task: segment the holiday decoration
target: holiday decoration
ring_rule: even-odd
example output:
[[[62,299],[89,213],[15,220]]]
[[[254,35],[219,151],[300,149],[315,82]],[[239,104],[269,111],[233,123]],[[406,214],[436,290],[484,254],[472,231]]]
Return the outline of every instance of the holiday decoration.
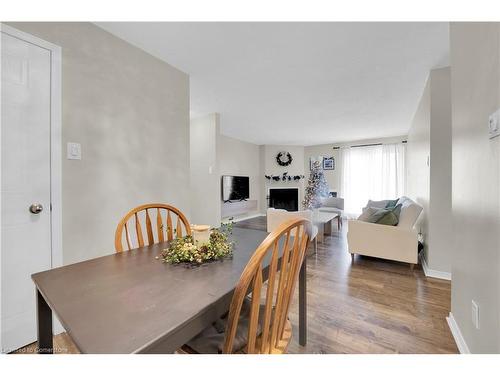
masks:
[[[208,242],[200,242],[195,240],[193,236],[187,236],[175,239],[169,243],[169,247],[163,250],[160,256],[163,262],[173,264],[179,263],[198,264],[222,259],[226,257],[231,256],[234,245],[229,239],[232,229],[232,223],[222,224],[220,229],[212,229],[209,236]]]
[[[312,209],[320,207],[322,198],[328,197],[329,193],[329,187],[324,175],[321,169],[321,163],[318,161],[314,161],[312,164],[312,168],[308,182],[308,186],[306,187],[304,200],[302,202],[304,209]]]
[[[290,153],[288,152],[282,151],[277,154],[276,159],[277,163],[281,166],[288,166],[292,163],[293,159]]]
[[[278,181],[297,181],[302,179],[306,177],[303,175],[288,175],[288,172],[286,172],[281,175],[265,175],[265,177],[267,180]]]

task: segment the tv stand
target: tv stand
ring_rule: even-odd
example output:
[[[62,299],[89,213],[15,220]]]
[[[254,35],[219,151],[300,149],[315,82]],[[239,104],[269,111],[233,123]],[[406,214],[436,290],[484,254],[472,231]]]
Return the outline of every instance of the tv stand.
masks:
[[[257,200],[242,200],[238,201],[233,201],[235,202],[227,201],[221,201],[221,218],[227,218],[232,216],[236,216],[243,215],[248,213],[257,211],[258,207]]]

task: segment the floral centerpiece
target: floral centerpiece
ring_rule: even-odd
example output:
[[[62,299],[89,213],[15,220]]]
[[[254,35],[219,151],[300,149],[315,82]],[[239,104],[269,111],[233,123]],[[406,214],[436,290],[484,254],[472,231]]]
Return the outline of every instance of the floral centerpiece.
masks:
[[[229,240],[229,236],[232,232],[232,223],[222,224],[220,228],[211,230],[208,242],[201,243],[194,241],[193,236],[187,236],[175,239],[171,241],[168,248],[164,249],[161,253],[161,258],[163,262],[173,264],[181,263],[200,264],[206,262],[218,260],[232,255],[234,243]]]

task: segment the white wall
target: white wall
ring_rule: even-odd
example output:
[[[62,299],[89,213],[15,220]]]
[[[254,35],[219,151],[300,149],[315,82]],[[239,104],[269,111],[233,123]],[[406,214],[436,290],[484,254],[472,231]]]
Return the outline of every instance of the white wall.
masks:
[[[417,228],[422,232],[424,239],[424,256],[428,267],[432,270],[442,272],[447,276],[451,271],[452,247],[450,243],[451,229],[451,129],[450,68],[433,69],[430,73],[409,132],[407,147],[407,194],[424,208],[417,223]]]
[[[90,23],[47,23],[9,23],[14,27],[62,47],[62,150],[66,149],[66,142],[77,142],[82,144],[82,161],[68,160],[62,156],[63,260],[65,264],[114,253],[114,232],[121,217],[132,208],[145,202],[168,202],[189,214],[189,91],[189,76]]]
[[[213,113],[208,115],[197,118],[191,119],[190,157],[191,173],[190,192],[192,211],[192,222],[198,224],[208,224],[217,228],[221,222],[221,175],[227,175],[250,176],[250,199],[261,201],[261,190],[262,183],[260,169],[260,150],[258,145],[231,138],[220,134],[220,114]],[[256,214],[258,210],[240,216]]]
[[[453,162],[452,177],[452,194],[453,236],[450,240],[453,247],[452,268],[452,313],[471,352],[476,353],[500,353],[500,164],[500,137],[488,140],[488,116],[500,107],[500,25],[496,23],[452,23],[450,29],[451,53],[452,121]],[[472,324],[471,315],[471,300],[475,300],[479,304],[480,314],[480,328],[476,329]]]
[[[451,195],[452,185],[452,148],[451,99],[450,67],[432,70],[430,74],[431,86],[431,103],[430,152],[430,166],[429,189],[430,203],[428,233],[430,250],[426,255],[426,261],[430,269],[450,273],[453,254],[453,246],[450,241],[452,237],[452,199]]]
[[[190,126],[190,194],[192,211],[191,218],[191,224],[208,224],[214,227],[219,227],[221,220],[219,158],[217,152],[219,139],[220,127],[219,115],[214,113],[198,118],[192,119]]]
[[[306,146],[304,149],[304,168],[306,179],[308,179],[310,175],[310,158],[316,158],[321,156],[326,157],[334,157],[335,161],[335,170],[323,170],[323,172],[331,191],[335,191],[339,193],[341,188],[341,154],[340,149],[334,149],[335,146],[332,144],[326,144],[324,145]]]
[[[248,215],[254,214],[260,209],[261,201],[261,194],[262,178],[260,170],[260,159],[259,146],[248,142],[246,142],[222,135],[219,136],[218,150],[219,170],[220,176],[225,175],[248,176],[250,179],[250,200],[258,200],[258,207],[257,211],[248,213]]]
[[[272,145],[265,145],[264,149],[265,155],[264,174],[269,175],[273,174],[276,175],[280,175],[287,171],[289,175],[299,175],[304,174],[304,146],[294,146]],[[276,156],[280,151],[289,152],[293,159],[292,163],[288,166],[284,167],[279,165],[276,160]]]
[[[430,80],[428,79],[423,92],[408,134],[406,159],[407,171],[407,195],[422,206],[423,210],[416,225],[422,233],[424,237],[425,246],[424,251],[427,252],[428,240],[427,236],[428,232],[428,213],[429,209],[430,177],[429,166],[428,161],[430,161],[430,115],[431,97]]]

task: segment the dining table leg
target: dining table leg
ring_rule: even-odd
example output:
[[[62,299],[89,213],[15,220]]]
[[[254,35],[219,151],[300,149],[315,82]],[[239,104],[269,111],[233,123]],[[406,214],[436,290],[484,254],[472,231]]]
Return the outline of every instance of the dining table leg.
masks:
[[[301,346],[305,346],[307,342],[307,303],[306,272],[306,268],[307,258],[305,257],[302,263],[299,276],[299,343]]]
[[[52,311],[45,300],[43,296],[38,289],[36,290],[37,296],[36,295],[37,303],[37,331],[38,349],[38,353],[43,354],[53,354],[53,340],[52,317]]]

